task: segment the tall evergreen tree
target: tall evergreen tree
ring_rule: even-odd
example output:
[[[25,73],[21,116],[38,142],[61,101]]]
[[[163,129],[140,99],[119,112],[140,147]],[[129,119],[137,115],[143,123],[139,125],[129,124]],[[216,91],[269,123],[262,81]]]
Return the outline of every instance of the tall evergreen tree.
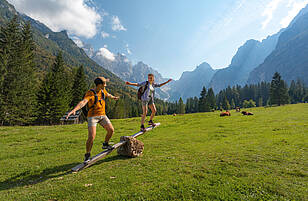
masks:
[[[72,100],[70,106],[73,107],[77,105],[81,100],[88,89],[87,86],[86,78],[84,70],[84,67],[81,65],[78,69],[75,75],[73,84],[72,89]]]
[[[285,104],[289,103],[289,98],[287,86],[285,82],[281,78],[280,74],[277,72],[276,72],[273,77],[272,82],[271,80],[270,96],[270,100],[271,104],[277,104],[280,106],[281,104]]]
[[[59,123],[60,119],[65,113],[69,108],[69,104],[71,101],[71,94],[68,74],[65,72],[63,59],[60,51],[57,56],[54,64],[50,72],[46,76],[44,80],[38,95],[39,110],[38,115],[38,122],[44,124],[55,124]]]
[[[205,87],[203,87],[201,93],[200,92],[199,105],[199,112],[205,112],[206,110],[206,97],[207,91]]]
[[[228,100],[226,96],[225,95],[224,100],[222,104],[222,108],[225,110],[229,110],[230,109],[230,105]]]
[[[262,107],[263,105],[263,98],[261,96],[258,101],[258,107]]]
[[[232,108],[230,109],[235,109],[235,102],[233,98],[232,98],[230,107]]]
[[[212,88],[209,88],[207,93],[206,96],[205,100],[206,104],[206,111],[211,111],[212,109],[216,109],[216,100],[214,92]]]
[[[294,80],[292,80],[290,86],[288,93],[289,93],[290,99],[290,100],[292,104],[297,103],[296,90],[296,85]]]
[[[10,104],[10,99],[16,98],[16,95],[14,89],[11,93],[11,89],[18,88],[13,82],[15,80],[14,76],[17,72],[16,67],[17,50],[20,43],[21,39],[19,28],[19,23],[16,15],[7,25],[1,26],[0,35],[0,88],[0,121],[1,125],[5,124],[9,124],[10,119],[15,115],[10,111],[16,111],[15,104],[11,106]]]
[[[180,98],[178,104],[178,112],[177,113],[181,114],[185,114],[185,105],[181,97]]]
[[[35,47],[34,42],[32,37],[32,33],[30,23],[23,24],[21,35],[22,40],[18,50],[19,52],[19,61],[20,69],[17,77],[16,77],[19,89],[19,97],[18,102],[19,100],[18,106],[19,104],[18,110],[19,116],[22,120],[21,124],[28,124],[33,123],[35,116],[37,104],[37,98],[36,96],[38,88],[37,85],[38,84],[37,79],[37,75],[35,72],[34,53]]]
[[[34,63],[34,42],[33,42],[30,24],[26,24],[21,27],[19,25],[18,18],[14,17],[7,25],[1,28],[0,40],[1,45],[0,56],[1,60],[0,69],[4,72],[5,76],[0,78],[1,92],[0,91],[1,107],[1,113],[0,117],[2,124],[11,125],[24,125],[31,124],[34,119],[34,110],[36,107],[36,88],[37,82]]]
[[[193,110],[194,114],[195,112],[199,112],[199,101],[198,97],[195,96],[193,99]]]
[[[193,98],[189,98],[186,100],[185,109],[186,113],[192,113],[192,102]]]

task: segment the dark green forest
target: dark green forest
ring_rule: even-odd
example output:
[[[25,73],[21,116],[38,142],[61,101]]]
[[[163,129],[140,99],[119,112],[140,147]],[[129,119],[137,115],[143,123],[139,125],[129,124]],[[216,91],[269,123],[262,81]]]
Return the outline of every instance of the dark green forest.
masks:
[[[215,96],[212,87],[207,90],[204,86],[200,93],[200,97],[188,98],[186,104],[186,113],[203,112],[209,112],[218,109],[228,110],[233,109],[237,107],[244,108],[257,107],[277,105],[292,104],[308,102],[308,89],[301,80],[292,81],[289,87],[283,79],[277,71],[273,76],[271,83],[263,82],[256,84],[245,85],[244,87],[238,85],[232,87],[228,86],[226,89],[222,90]]]

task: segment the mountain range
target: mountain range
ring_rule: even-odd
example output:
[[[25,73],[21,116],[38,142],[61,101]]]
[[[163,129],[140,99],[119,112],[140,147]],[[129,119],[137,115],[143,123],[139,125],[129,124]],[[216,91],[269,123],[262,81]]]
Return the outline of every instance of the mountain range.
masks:
[[[288,84],[293,80],[301,79],[308,86],[308,70],[307,66],[308,56],[308,36],[307,32],[308,28],[308,5],[300,11],[287,28],[281,30],[277,33],[268,37],[262,41],[248,40],[243,46],[239,48],[230,65],[226,68],[217,71],[211,80],[210,87],[213,87],[216,93],[225,88],[229,85],[232,86],[236,85],[255,84],[263,81],[270,82],[274,73],[278,72],[282,75],[282,79],[286,80]]]
[[[261,41],[251,39],[245,42],[237,51],[228,67],[217,70],[214,70],[209,64],[205,62],[196,67],[193,71],[183,72],[179,80],[174,81],[167,85],[158,93],[160,98],[172,101],[176,101],[181,97],[185,100],[190,97],[199,96],[201,90],[203,86],[207,88],[212,87],[216,93],[229,86],[242,85],[256,83],[263,81],[271,81],[273,75],[277,70],[288,83],[292,80],[301,79],[308,85],[307,50],[307,42],[308,18],[307,14],[308,10],[307,6],[300,11],[287,28],[281,30],[277,33],[267,37]],[[148,73],[154,73],[157,81],[166,81],[160,73],[142,62],[138,62],[135,66],[123,55],[118,54],[112,62],[109,61],[97,52],[93,54],[92,50],[93,59],[104,67],[117,75],[124,80],[129,80],[138,82],[145,80]]]
[[[169,93],[171,101],[179,100],[180,97],[185,100],[190,97],[199,96],[201,91],[204,86],[208,88],[211,79],[214,74],[215,74],[216,70],[213,69],[208,63],[204,62],[203,63],[197,66],[193,71],[189,71],[183,72],[180,78],[180,79],[170,83],[170,87],[168,91],[167,92]]]
[[[196,67],[193,71],[189,71],[183,72],[179,80],[174,81],[157,90],[157,94],[159,98],[166,100],[173,101],[178,100],[181,96],[185,101],[188,97],[199,96],[203,86],[207,88],[212,87],[216,93],[228,86],[241,85],[256,83],[263,81],[271,81],[274,72],[279,72],[284,80],[288,83],[292,80],[300,79],[308,86],[308,5],[300,11],[287,28],[283,29],[261,41],[251,39],[245,42],[237,51],[228,67],[218,70],[214,70],[208,63],[204,62]],[[141,61],[134,65],[124,54],[112,54],[112,58],[107,58],[101,53],[102,49],[95,51],[89,43],[79,48],[68,35],[66,31],[54,32],[43,24],[23,14],[19,14],[14,7],[4,0],[0,0],[0,25],[4,24],[15,15],[18,15],[22,22],[30,21],[32,27],[34,40],[36,44],[36,52],[35,60],[42,78],[54,61],[56,53],[62,51],[64,59],[67,65],[67,70],[72,72],[75,67],[83,65],[89,81],[99,75],[107,77],[111,80],[109,87],[112,91],[121,94],[125,94],[133,98],[136,91],[132,88],[125,85],[123,81],[140,82],[147,79],[147,74],[152,73],[155,75],[156,82],[160,83],[167,80],[156,70]]]
[[[105,56],[102,52],[100,52],[105,50],[101,50],[94,52],[88,51],[89,47],[90,46],[85,46],[87,47],[84,47],[88,53],[88,57],[92,54],[91,58],[106,69],[110,71],[120,77],[123,81],[138,82],[136,83],[142,82],[148,79],[147,75],[151,73],[155,75],[155,80],[157,83],[161,83],[167,80],[166,78],[163,78],[161,74],[157,71],[145,64],[141,61],[134,65],[132,63],[124,54],[118,54],[111,56],[111,58]],[[168,86],[167,85],[162,88],[157,89],[156,93],[158,98],[167,100],[169,97],[168,93],[165,92],[168,88]]]
[[[216,72],[212,78],[210,83],[210,87],[212,87],[216,93],[223,89],[227,88],[229,86],[240,85],[242,86],[246,84],[250,73],[254,68],[261,64],[264,60],[275,48],[281,31],[278,33],[268,37],[260,42],[256,40],[248,40],[244,45],[240,47],[235,55],[232,59],[231,64],[226,68],[220,69]]]
[[[109,70],[121,78],[121,79],[133,82],[141,82],[147,80],[147,75],[150,73],[154,74],[156,83],[161,83],[167,80],[169,78],[163,78],[163,76],[157,71],[141,61],[134,65],[132,63],[125,55],[121,54],[114,55],[114,57],[108,57],[100,52],[105,50],[99,50],[95,52],[91,51],[94,49],[89,45],[85,45],[84,49],[92,59],[105,68]],[[161,99],[172,101],[176,101],[181,97],[185,100],[190,97],[194,96],[198,96],[203,86],[209,86],[209,83],[216,70],[212,69],[212,68],[208,63],[204,62],[195,68],[195,70],[183,72],[179,80],[176,80],[161,88],[157,89],[157,97]]]
[[[276,47],[272,53],[266,58],[264,62],[253,70],[250,74],[248,81],[248,83],[257,83],[263,81],[271,81],[272,76],[275,72],[279,72],[284,80],[286,80],[288,84],[293,80],[301,79],[308,87],[308,20],[308,4],[289,25],[286,30],[282,32],[280,36]]]

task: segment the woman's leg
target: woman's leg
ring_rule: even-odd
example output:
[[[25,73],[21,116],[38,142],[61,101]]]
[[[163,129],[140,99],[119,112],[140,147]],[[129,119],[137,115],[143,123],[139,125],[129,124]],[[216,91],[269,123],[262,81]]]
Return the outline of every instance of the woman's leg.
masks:
[[[144,123],[147,113],[147,104],[142,104],[142,108],[143,112],[141,119],[141,125],[144,125]]]
[[[150,110],[151,108],[151,113],[150,120],[154,120],[153,119],[157,111],[156,108],[156,107],[154,103],[150,105],[149,106]]]

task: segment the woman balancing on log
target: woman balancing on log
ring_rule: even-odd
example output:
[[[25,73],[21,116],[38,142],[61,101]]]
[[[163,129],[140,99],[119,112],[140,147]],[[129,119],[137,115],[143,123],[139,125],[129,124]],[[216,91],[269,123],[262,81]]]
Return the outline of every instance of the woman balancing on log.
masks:
[[[153,119],[155,115],[156,111],[156,108],[154,103],[155,89],[156,87],[160,87],[172,81],[172,79],[170,79],[164,83],[158,84],[154,82],[154,75],[152,74],[148,74],[148,80],[143,82],[137,83],[132,83],[127,81],[126,84],[129,85],[140,87],[138,91],[138,99],[140,99],[142,103],[142,107],[143,113],[141,119],[141,131],[144,132],[145,130],[144,122],[147,114],[148,107],[150,107],[151,111],[150,121],[147,123],[150,125],[155,126]]]

